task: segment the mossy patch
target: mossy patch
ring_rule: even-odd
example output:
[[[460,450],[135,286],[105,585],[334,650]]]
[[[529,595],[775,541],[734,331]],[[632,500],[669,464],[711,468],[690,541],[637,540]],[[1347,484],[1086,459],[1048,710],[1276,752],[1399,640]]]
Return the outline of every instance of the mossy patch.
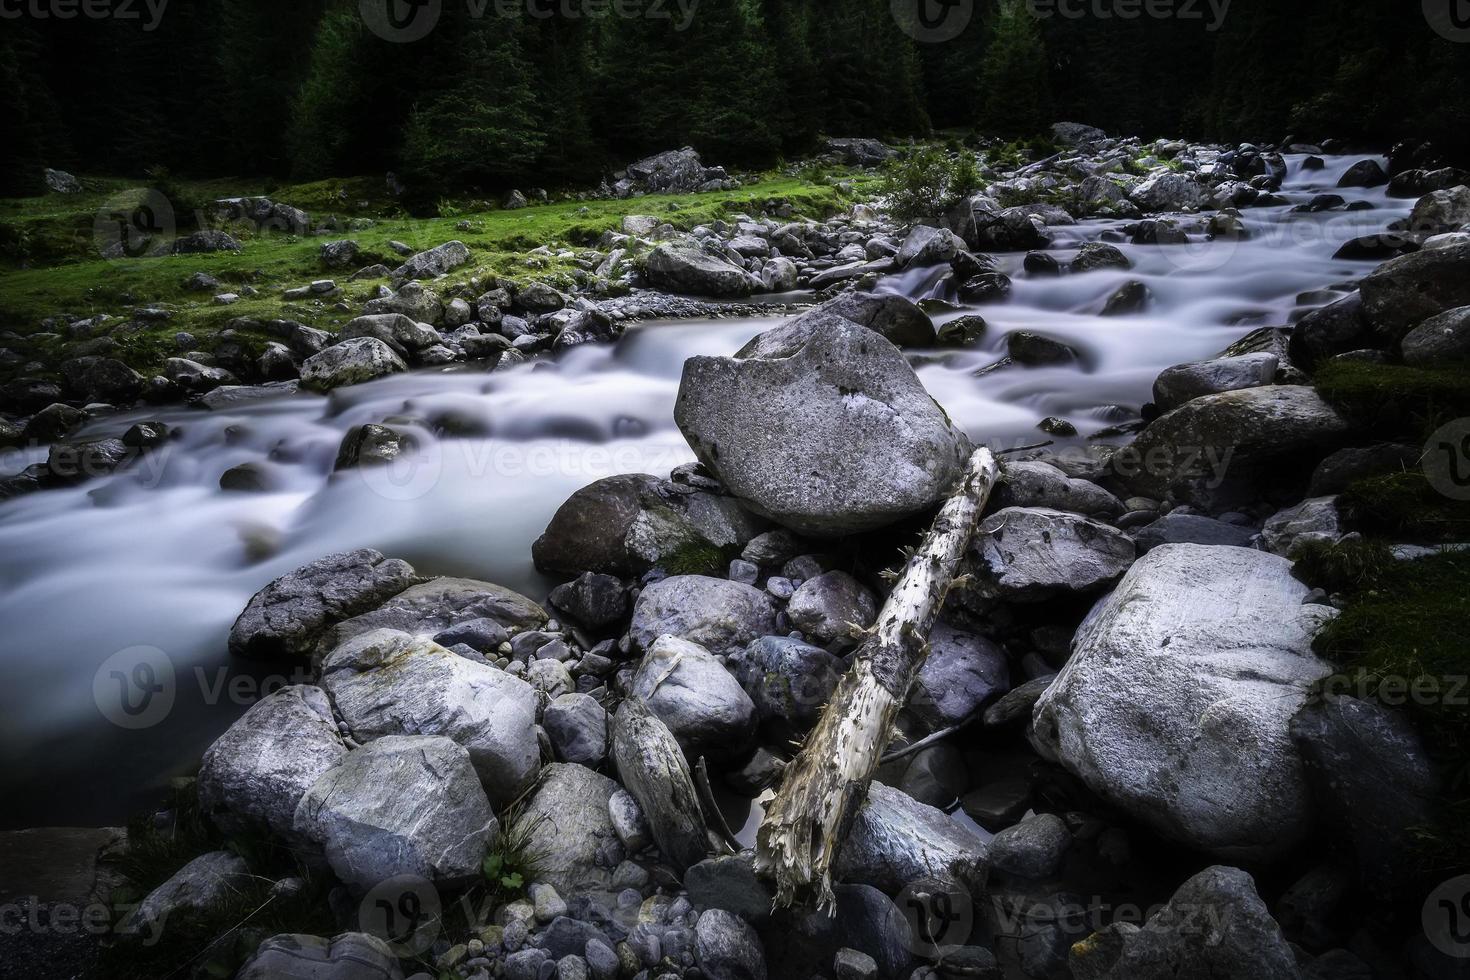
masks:
[[[1427,369],[1359,362],[1332,362],[1322,367],[1315,379],[1316,387],[1323,398],[1362,430],[1384,438],[1405,438],[1421,440],[1450,420],[1470,415],[1470,371],[1463,367]]]
[[[1470,503],[1451,499],[1434,487],[1423,471],[1415,470],[1362,479],[1354,483],[1338,498],[1338,511],[1351,527],[1369,534],[1388,536],[1400,541],[1435,542],[1470,541]]]

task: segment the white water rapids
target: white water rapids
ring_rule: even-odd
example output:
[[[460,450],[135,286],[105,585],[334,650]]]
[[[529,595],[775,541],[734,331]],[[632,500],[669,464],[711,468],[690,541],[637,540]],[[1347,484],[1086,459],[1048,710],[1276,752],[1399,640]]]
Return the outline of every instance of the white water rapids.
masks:
[[[411,561],[424,574],[457,574],[499,582],[543,600],[549,585],[531,567],[530,544],[573,490],[621,471],[663,474],[693,458],[671,419],[682,363],[693,354],[730,354],[776,319],[644,323],[613,345],[584,345],[548,360],[497,373],[420,371],[341,391],[330,398],[302,394],[216,412],[177,408],[140,411],[94,420],[79,436],[119,435],[137,420],[160,419],[179,429],[180,437],[126,471],[70,488],[37,493],[0,504],[0,708],[5,821],[10,826],[114,824],[144,805],[165,778],[193,770],[203,749],[257,697],[257,683],[281,680],[257,666],[231,663],[224,645],[229,626],[252,594],[271,579],[325,554],[367,546]],[[1243,211],[1250,240],[1148,247],[1117,242],[1135,268],[1056,278],[1026,278],[1019,254],[998,257],[1016,283],[1008,303],[978,309],[991,325],[979,349],[915,354],[921,378],[958,424],[978,440],[1008,446],[1042,440],[1035,424],[1046,415],[1068,418],[1086,435],[1137,415],[1161,369],[1214,354],[1256,326],[1286,324],[1301,308],[1300,295],[1361,277],[1375,264],[1331,259],[1339,245],[1406,215],[1413,202],[1389,200],[1381,190],[1334,190],[1339,177],[1358,157],[1328,157],[1326,170],[1305,173],[1294,156],[1284,194],[1296,205],[1323,191],[1374,205],[1369,211],[1293,215],[1287,207]],[[348,427],[396,416],[417,418],[464,435],[424,438],[425,450],[409,467],[331,474],[338,445]],[[142,646],[163,651],[152,677],[172,705],[141,723],[119,710],[109,657]],[[1083,353],[1082,365],[973,373],[1003,355],[1007,333],[1027,329],[1064,341]],[[278,488],[268,493],[223,493],[218,482],[225,469],[249,461],[268,463]],[[1106,318],[1096,315],[1109,293],[1131,278],[1147,283],[1153,298],[1146,314]],[[1125,223],[1091,221],[1058,230],[1057,258]],[[885,287],[923,297],[935,276],[921,271],[890,280]],[[34,452],[0,459],[0,475],[16,472],[40,457]]]

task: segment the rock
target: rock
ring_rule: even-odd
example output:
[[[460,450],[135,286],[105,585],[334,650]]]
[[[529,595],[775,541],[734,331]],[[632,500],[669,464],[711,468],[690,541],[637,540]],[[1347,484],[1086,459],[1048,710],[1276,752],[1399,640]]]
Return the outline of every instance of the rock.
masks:
[[[307,359],[301,366],[300,381],[303,389],[324,393],[336,388],[371,381],[390,374],[408,370],[407,366],[388,344],[374,337],[361,337],[343,341]]]
[[[1167,171],[1163,171],[1152,175],[1132,190],[1129,196],[1134,203],[1146,212],[1175,212],[1197,209],[1205,203],[1207,195],[1192,175]]]
[[[870,956],[857,950],[845,947],[838,950],[833,963],[833,972],[838,980],[878,980],[879,970],[877,962]]]
[[[1083,273],[1101,269],[1128,270],[1132,268],[1132,264],[1120,249],[1113,245],[1100,242],[1091,242],[1082,246],[1070,265],[1073,273]]]
[[[408,588],[416,578],[413,568],[404,561],[387,559],[377,551],[363,549],[322,558],[275,580],[254,595],[229,632],[230,653],[256,660],[288,660],[308,657],[327,628],[335,622],[372,609]]]
[[[272,693],[256,703],[205,751],[198,778],[198,793],[201,809],[226,833],[239,834],[264,829],[286,839],[292,831],[294,813],[303,795],[320,775],[338,762],[347,753],[326,695],[319,687],[289,686]]]
[[[1404,362],[1413,367],[1434,367],[1440,365],[1470,361],[1470,306],[1463,306],[1432,317],[1410,331],[1403,339],[1401,345]]]
[[[627,172],[630,179],[640,182],[650,193],[688,193],[698,190],[705,181],[709,179],[707,170],[702,164],[698,153],[686,146],[684,149],[665,151],[628,165]]]
[[[1262,533],[1265,550],[1284,557],[1290,557],[1302,546],[1311,543],[1334,543],[1345,534],[1337,508],[1337,497],[1310,498],[1302,503],[1279,512],[1265,522]]]
[[[907,298],[892,294],[876,294],[853,291],[841,295],[819,308],[872,329],[898,347],[932,348],[936,341],[935,327],[928,314]]]
[[[730,758],[748,746],[755,732],[755,704],[718,658],[700,645],[669,635],[663,635],[645,646],[647,651],[631,682],[631,693],[645,702],[652,713],[665,723],[691,760],[705,755],[715,759]]]
[[[762,944],[754,930],[739,917],[721,909],[708,909],[700,915],[695,927],[695,957],[699,969],[708,980],[766,980],[766,967]]]
[[[768,525],[742,508],[735,499],[697,490],[640,473],[604,478],[576,492],[558,510],[542,536],[531,547],[536,567],[543,572],[576,575],[586,571],[632,578],[660,565],[673,569],[711,573],[725,567],[722,549],[741,547]]]
[[[683,882],[692,905],[698,910],[721,909],[754,923],[764,923],[770,916],[774,896],[765,883],[756,875],[751,856],[746,854],[707,858],[691,866],[685,873]]]
[[[1141,552],[1147,552],[1166,544],[1192,544],[1214,546],[1249,547],[1255,535],[1253,530],[1203,516],[1180,513],[1172,513],[1135,532],[1134,539]]]
[[[239,252],[242,248],[235,239],[225,232],[214,230],[202,230],[179,238],[173,243],[172,252],[176,254],[201,254],[225,251],[230,252]]]
[[[128,405],[142,394],[144,383],[143,377],[119,360],[98,356],[85,356],[61,362],[59,370],[68,388],[83,402],[104,402],[117,405]],[[57,400],[51,397],[46,403]]]
[[[513,633],[541,628],[547,621],[547,615],[541,607],[526,597],[501,586],[476,580],[445,577],[420,583],[400,592],[370,611],[335,624],[318,643],[319,652],[326,654],[351,638],[379,629],[395,630],[418,636],[433,636],[457,624],[486,619]]]
[[[942,621],[935,625],[929,639],[930,651],[919,671],[910,694],[906,710],[922,721],[931,732],[963,723],[1010,688],[1010,675],[1004,650],[986,637],[960,631]]]
[[[748,296],[764,287],[758,279],[726,259],[706,252],[697,242],[682,240],[662,243],[649,254],[645,266],[651,284],[656,288],[678,294],[721,298]]]
[[[675,413],[677,423],[702,463],[754,510],[798,532],[815,536],[838,536],[878,527],[928,509],[946,495],[962,473],[970,451],[969,442],[928,394],[899,350],[867,329],[828,311],[817,310],[756,338],[733,358],[693,357],[686,362]]]
[[[794,291],[799,286],[799,268],[791,259],[783,257],[769,259],[762,267],[760,274],[761,283],[768,292],[779,293]]]
[[[278,935],[264,940],[235,976],[235,980],[280,980],[287,977],[297,980],[402,980],[403,975],[392,951],[382,939],[362,933],[345,933],[330,940],[304,935]]]
[[[80,181],[73,175],[67,172],[46,167],[43,172],[43,180],[48,190],[58,194],[77,194],[82,192]]]
[[[1341,300],[1307,314],[1292,330],[1289,341],[1290,362],[1305,370],[1311,370],[1321,362],[1335,355],[1369,346],[1372,340],[1360,295],[1356,292]]]
[[[976,344],[983,339],[988,326],[983,317],[972,314],[963,316],[946,323],[938,329],[936,340],[940,346],[951,347],[968,347]]]
[[[1409,218],[1409,229],[1413,232],[1424,235],[1432,235],[1458,231],[1470,224],[1470,186],[1458,186],[1431,192],[1417,202]]]
[[[1140,558],[1111,595],[1097,605],[1075,635],[1071,660],[1035,706],[1032,741],[1040,752],[1080,777],[1095,793],[1163,833],[1199,849],[1244,860],[1265,859],[1292,849],[1311,826],[1311,807],[1299,758],[1286,727],[1312,684],[1332,670],[1311,653],[1312,638],[1333,613],[1328,607],[1302,604],[1309,589],[1291,576],[1291,564],[1276,556],[1240,548],[1168,544]]]
[[[989,847],[989,864],[992,870],[1025,879],[1038,881],[1050,878],[1059,870],[1063,858],[1072,841],[1071,834],[1060,817],[1048,813],[1033,816],[996,834]]]
[[[16,431],[6,440],[6,444],[13,446],[23,445],[27,441],[43,444],[59,440],[82,425],[87,419],[86,413],[79,409],[60,403],[55,403],[44,408],[31,417],[25,427],[23,433]],[[8,428],[14,429],[6,423]]]
[[[284,484],[279,466],[267,461],[252,461],[235,466],[222,474],[219,483],[221,489],[230,492],[253,493],[267,493],[282,489]]]
[[[333,468],[335,472],[356,468],[389,465],[413,448],[415,441],[412,436],[400,433],[386,426],[369,424],[350,428],[340,444]]]
[[[636,799],[624,789],[618,789],[608,800],[609,816],[616,835],[628,854],[633,855],[643,850],[652,843],[651,830]]]
[[[1470,244],[1422,251],[1390,260],[1362,280],[1359,287],[1365,317],[1374,334],[1386,342],[1398,342],[1415,327],[1432,317],[1451,309],[1470,305]]]
[[[982,304],[1003,302],[1009,297],[1013,284],[1009,277],[997,272],[985,272],[963,281],[955,288],[960,300],[966,303]]]
[[[418,253],[408,258],[406,262],[393,271],[391,279],[397,284],[411,280],[432,279],[445,274],[469,261],[469,249],[460,241],[450,241],[427,251]]]
[[[1379,900],[1390,902],[1408,898],[1416,886],[1417,829],[1435,825],[1440,787],[1436,770],[1416,729],[1405,716],[1372,701],[1331,695],[1307,701],[1291,721],[1291,735],[1305,762],[1307,777],[1326,823],[1353,851],[1364,890]]]
[[[1110,294],[1099,314],[1101,316],[1126,316],[1143,312],[1147,307],[1151,299],[1152,293],[1145,284],[1137,280],[1124,283]]]
[[[1181,977],[1257,977],[1275,980],[1297,980],[1302,976],[1292,951],[1256,891],[1252,878],[1244,872],[1233,868],[1211,867],[1192,878],[1179,888],[1163,909],[1149,919],[1141,929],[1126,938],[1117,962],[1105,977],[1109,980],[1174,980]]]
[[[720,656],[727,656],[742,650],[755,638],[774,634],[776,609],[770,597],[755,588],[730,581],[699,576],[676,576],[653,584],[644,589],[635,605],[630,632],[634,645],[641,650],[649,650],[659,638],[668,635],[697,644]]]
[[[1340,188],[1370,188],[1384,186],[1389,183],[1389,176],[1376,160],[1368,159],[1354,164],[1346,170],[1336,186]]]
[[[321,263],[326,267],[332,269],[350,268],[357,263],[360,252],[360,246],[356,241],[350,240],[324,242],[320,247],[319,254]]]
[[[1154,385],[1154,401],[1161,413],[1166,413],[1195,398],[1224,392],[1273,385],[1281,360],[1274,354],[1263,352],[1190,363],[1169,368],[1160,374]]]
[[[560,696],[546,707],[542,722],[559,760],[597,768],[606,756],[608,747],[606,711],[595,699],[584,694],[569,693]]]
[[[1111,526],[1075,514],[1044,508],[1010,507],[994,513],[979,525],[968,561],[977,579],[964,593],[982,600],[1002,599],[1013,602],[1037,602],[1057,595],[1093,592],[1112,583],[1132,565],[1136,552],[1132,539]]]
[[[896,257],[897,266],[902,268],[934,266],[950,262],[965,247],[965,243],[950,230],[921,225],[914,228],[905,239]]]
[[[1302,486],[1314,465],[1351,436],[1351,426],[1311,388],[1303,386],[1265,386],[1200,397],[1150,423],[1129,448],[1114,456],[1110,465],[1133,493],[1159,500],[1172,493],[1177,499],[1195,506],[1217,510],[1244,503],[1254,503],[1269,492],[1290,495]]]
[[[1053,137],[1058,143],[1067,146],[1077,146],[1089,143],[1100,142],[1107,139],[1107,135],[1103,130],[1087,125],[1070,122],[1060,122],[1052,125],[1051,129]]]
[[[731,669],[755,706],[759,722],[776,737],[786,741],[798,738],[812,728],[845,670],[841,661],[827,651],[790,637],[766,636],[756,640],[734,659]]]
[[[982,839],[938,809],[921,804],[900,791],[878,782],[871,783],[869,794],[836,861],[835,876],[839,881],[870,885],[893,895],[918,879],[939,876],[958,882],[978,894],[984,887],[987,845]]]
[[[897,152],[877,140],[864,138],[828,138],[823,145],[826,152],[836,154],[844,164],[851,166],[871,167],[878,166],[897,156]]]
[[[1000,508],[1015,507],[1042,507],[1088,515],[1118,516],[1124,511],[1123,504],[1112,494],[1089,481],[1073,478],[1049,463],[1034,460],[1009,462],[1004,467],[1002,480],[993,494],[995,505]]]
[[[1020,364],[1028,366],[1039,366],[1065,364],[1078,360],[1078,355],[1075,350],[1061,342],[1045,336],[1025,331],[1016,331],[1007,336],[1007,348],[1010,358]]]
[[[549,602],[558,611],[587,629],[600,630],[614,627],[628,617],[629,599],[622,581],[612,576],[586,571],[574,581],[559,586],[550,593]]]
[[[342,327],[339,336],[344,340],[366,337],[375,338],[383,342],[400,354],[421,351],[440,342],[438,331],[401,313],[381,313],[357,317]]]
[[[215,851],[196,857],[151,892],[117,924],[116,931],[120,936],[157,940],[157,933],[168,927],[181,928],[183,923],[215,910],[229,902],[250,880],[249,868],[244,859],[229,851]]]
[[[537,866],[538,877],[566,896],[587,891],[607,891],[611,884],[611,871],[624,857],[624,851],[609,813],[609,802],[619,790],[618,784],[584,766],[558,763],[546,766],[539,784],[525,803],[516,823],[517,831],[529,834],[528,846],[541,856]]]
[[[870,591],[846,572],[831,571],[805,581],[788,601],[787,614],[793,625],[817,643],[850,645],[876,620],[878,609],[876,599]]]
[[[389,736],[408,735],[446,737],[465,749],[491,803],[503,807],[520,797],[534,782],[540,768],[540,753],[535,731],[538,698],[528,683],[499,669],[461,657],[427,639],[385,628],[352,637],[326,656],[321,667],[322,684],[356,742],[366,743]]]

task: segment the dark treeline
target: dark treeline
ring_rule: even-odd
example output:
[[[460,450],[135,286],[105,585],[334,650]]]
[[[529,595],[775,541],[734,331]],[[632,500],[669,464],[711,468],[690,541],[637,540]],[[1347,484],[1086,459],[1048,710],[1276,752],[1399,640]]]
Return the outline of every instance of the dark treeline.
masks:
[[[822,134],[904,137],[943,128],[1024,137],[1063,117],[1121,133],[1267,141],[1334,136],[1384,143],[1403,136],[1427,136],[1458,155],[1470,144],[1470,46],[1441,38],[1407,0],[1234,0],[1216,31],[1208,4],[1189,4],[1195,18],[1036,17],[1018,0],[977,0],[977,15],[956,39],[918,44],[895,25],[890,0],[700,0],[687,20],[676,0],[640,0],[666,17],[498,16],[496,0],[477,18],[468,0],[444,0],[437,28],[413,43],[391,43],[365,28],[357,0],[174,0],[151,32],[141,3],[139,20],[8,19],[0,36],[0,115],[11,134],[0,148],[0,180],[6,193],[36,192],[41,166],[134,176],[161,167],[178,176],[256,175],[298,179],[397,170],[411,186],[493,189],[515,184],[583,183],[640,154],[690,143],[722,165],[756,165],[808,151]],[[563,10],[581,0],[519,0],[514,9]]]

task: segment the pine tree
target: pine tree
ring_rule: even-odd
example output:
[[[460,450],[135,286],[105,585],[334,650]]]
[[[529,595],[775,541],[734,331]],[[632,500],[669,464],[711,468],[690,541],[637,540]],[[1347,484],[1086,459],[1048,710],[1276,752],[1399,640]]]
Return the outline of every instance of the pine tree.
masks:
[[[981,66],[981,127],[989,134],[1008,136],[1032,135],[1042,131],[1054,120],[1046,52],[1039,27],[1021,0],[1002,0],[990,27],[990,38]]]

